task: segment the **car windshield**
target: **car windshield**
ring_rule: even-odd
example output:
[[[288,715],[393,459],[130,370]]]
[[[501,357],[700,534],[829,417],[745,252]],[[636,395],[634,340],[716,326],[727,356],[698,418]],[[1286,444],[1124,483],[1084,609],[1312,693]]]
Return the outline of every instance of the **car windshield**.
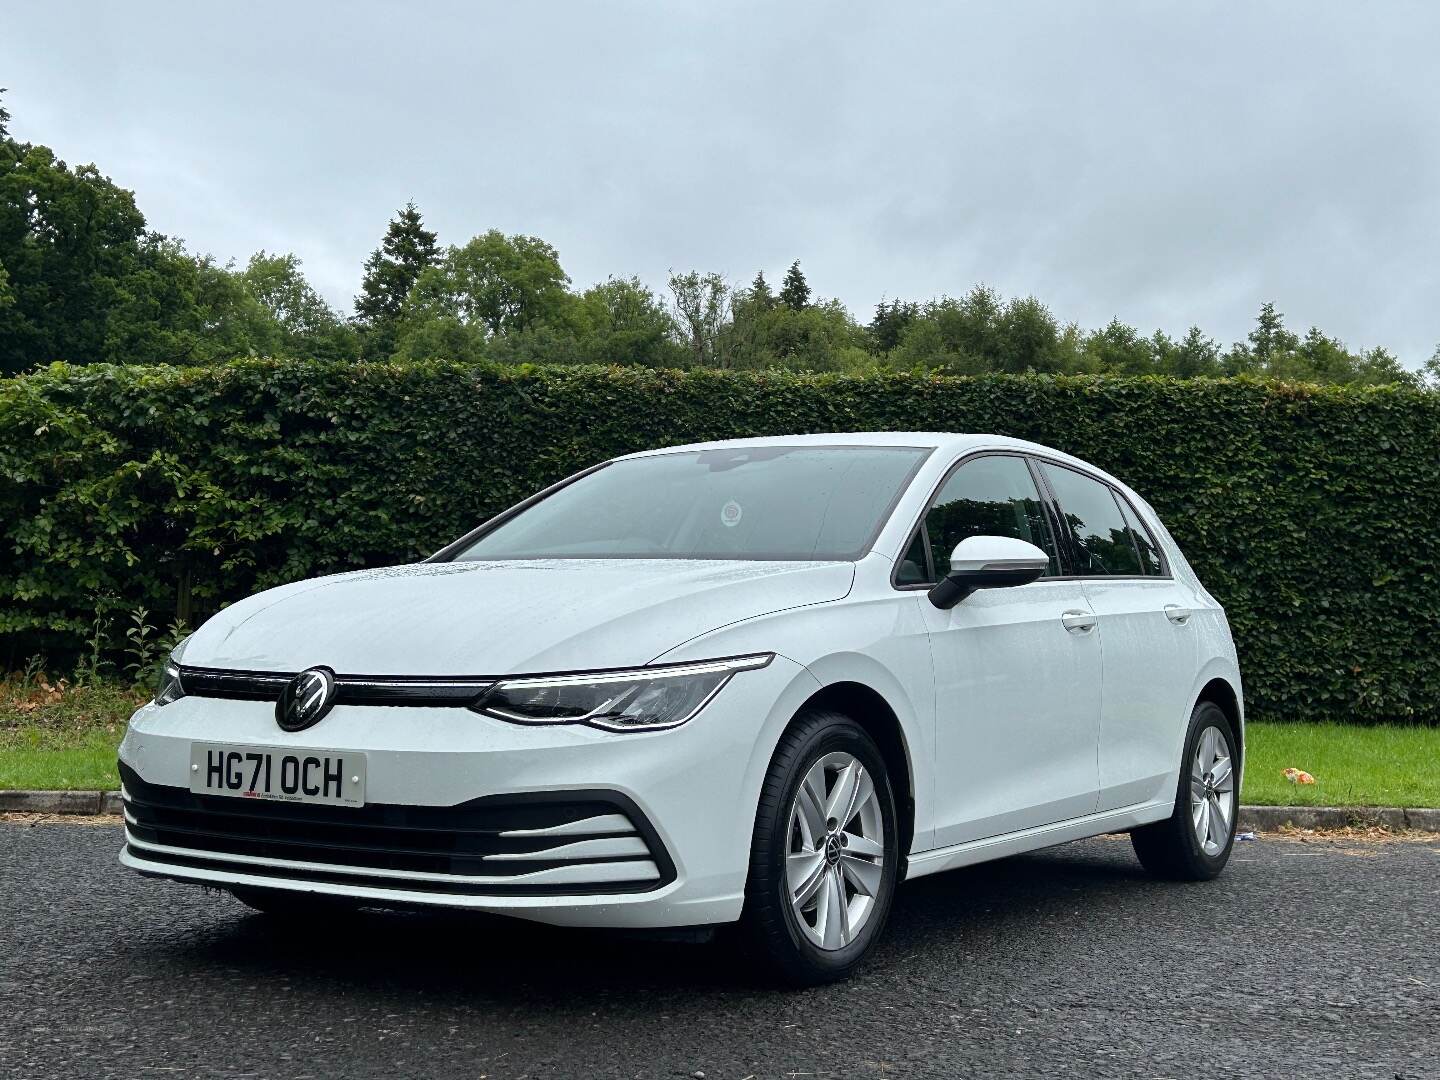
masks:
[[[731,560],[851,560],[862,555],[929,449],[923,447],[784,445],[734,447],[633,458],[613,462],[571,483],[499,525],[455,557],[459,560],[562,558],[677,558]]]

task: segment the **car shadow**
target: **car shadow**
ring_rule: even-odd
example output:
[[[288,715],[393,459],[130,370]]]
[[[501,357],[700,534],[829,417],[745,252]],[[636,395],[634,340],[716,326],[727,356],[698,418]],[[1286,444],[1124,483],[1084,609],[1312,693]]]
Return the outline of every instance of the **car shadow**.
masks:
[[[759,982],[732,933],[722,930],[709,945],[657,938],[646,934],[546,926],[514,919],[463,912],[365,911],[318,921],[292,922],[255,914],[225,893],[210,891],[199,931],[155,940],[144,934],[126,944],[149,965],[161,962],[192,975],[223,969],[238,979],[306,984],[365,995],[367,989],[530,1002],[574,1000],[577,995],[679,989],[692,993],[770,993],[775,988]],[[858,976],[892,978],[909,953],[948,942],[958,946],[1021,933],[1047,908],[1067,912],[1105,904],[1144,906],[1148,883],[1126,844],[1110,838],[1028,854],[911,881],[899,888],[887,932]]]

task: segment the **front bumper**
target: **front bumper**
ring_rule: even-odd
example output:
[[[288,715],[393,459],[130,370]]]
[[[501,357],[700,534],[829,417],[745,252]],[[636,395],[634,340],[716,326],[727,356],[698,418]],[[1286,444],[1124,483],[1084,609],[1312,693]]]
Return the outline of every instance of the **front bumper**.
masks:
[[[739,673],[693,721],[667,732],[619,734],[572,726],[516,726],[459,708],[338,706],[316,727],[291,735],[276,727],[272,703],[193,697],[137,711],[119,751],[126,805],[126,844],[119,861],[144,874],[221,887],[235,885],[316,892],[385,904],[473,908],[559,924],[637,927],[689,926],[734,921],[741,913],[754,813],[769,748],[761,738],[778,703],[803,669],[779,656],[768,668]],[[325,807],[192,794],[189,787],[191,740],[280,748],[364,751],[367,758],[367,806]]]

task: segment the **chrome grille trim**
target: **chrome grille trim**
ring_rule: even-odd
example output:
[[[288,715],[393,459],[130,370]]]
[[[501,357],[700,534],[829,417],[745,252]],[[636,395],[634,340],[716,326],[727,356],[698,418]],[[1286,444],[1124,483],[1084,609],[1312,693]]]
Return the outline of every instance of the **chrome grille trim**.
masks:
[[[548,836],[591,836],[615,834],[631,834],[634,828],[628,818],[620,814],[612,814],[592,817],[577,821],[543,828],[505,830],[499,835],[507,837]]]

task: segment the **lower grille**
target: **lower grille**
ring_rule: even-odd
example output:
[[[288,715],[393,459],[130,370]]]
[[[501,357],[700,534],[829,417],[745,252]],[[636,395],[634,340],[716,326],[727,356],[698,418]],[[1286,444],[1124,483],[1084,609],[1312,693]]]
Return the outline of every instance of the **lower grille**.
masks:
[[[133,855],[149,862],[287,878],[462,895],[566,895],[649,891],[674,881],[675,869],[655,831],[631,800],[613,791],[577,791],[482,797],[450,808],[372,804],[361,807],[316,806],[195,794],[183,788],[149,784],[121,763],[127,839]],[[290,865],[300,863],[324,864],[324,869]]]

